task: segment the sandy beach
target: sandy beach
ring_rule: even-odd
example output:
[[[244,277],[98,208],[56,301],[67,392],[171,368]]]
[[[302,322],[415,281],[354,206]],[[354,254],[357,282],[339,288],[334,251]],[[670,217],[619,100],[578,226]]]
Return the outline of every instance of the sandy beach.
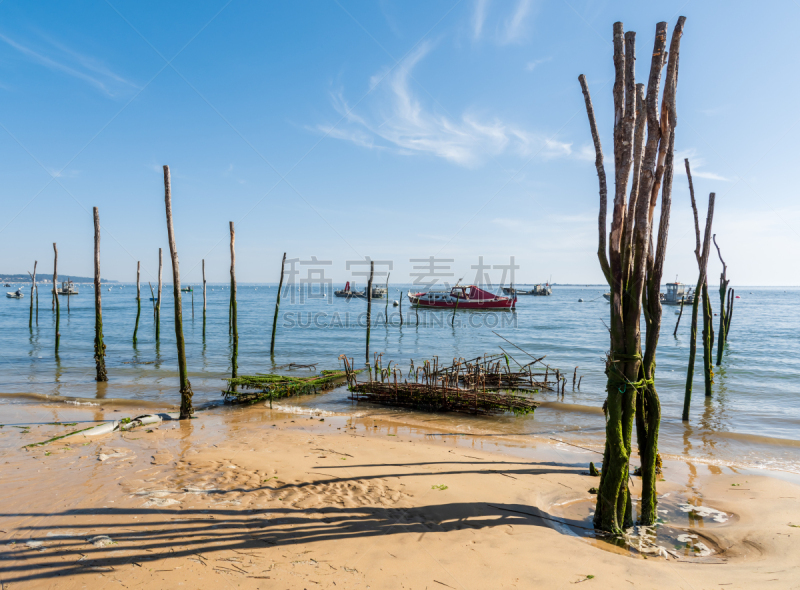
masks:
[[[599,459],[597,453],[534,437],[527,442],[445,433],[390,420],[378,411],[345,416],[295,409],[295,413],[263,406],[206,410],[190,421],[172,422],[91,438],[80,435],[28,450],[20,447],[99,421],[138,415],[135,407],[58,405],[9,404],[1,434],[3,459],[0,579],[4,588],[165,587],[214,588],[559,588],[582,582],[593,587],[706,588],[797,588],[800,570],[800,522],[797,509],[800,489],[794,475],[667,461],[659,488],[663,524],[653,545],[669,550],[666,554],[643,546],[643,552],[594,538],[590,524],[595,497],[587,491],[599,481],[588,474],[588,462]],[[638,477],[630,481],[636,498]]]

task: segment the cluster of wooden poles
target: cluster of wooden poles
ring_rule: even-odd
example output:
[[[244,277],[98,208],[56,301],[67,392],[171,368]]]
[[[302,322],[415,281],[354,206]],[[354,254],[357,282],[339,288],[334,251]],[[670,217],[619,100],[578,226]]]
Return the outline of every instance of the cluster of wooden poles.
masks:
[[[720,278],[719,292],[720,296],[719,329],[717,348],[716,366],[720,366],[727,341],[732,318],[735,292],[729,285],[730,281],[727,277],[727,267],[716,239],[716,234],[711,234],[715,204],[715,193],[710,193],[704,234],[701,239],[699,219],[689,161],[684,160],[689,186],[694,219],[696,242],[695,255],[699,270],[698,282],[694,292],[691,325],[690,349],[682,417],[682,421],[688,421],[690,408],[697,348],[697,333],[699,309],[702,302],[703,326],[702,334],[703,348],[703,364],[705,397],[711,397],[714,379],[713,362],[714,332],[713,313],[708,286],[707,269],[712,239],[723,268]],[[674,331],[676,336],[683,310],[683,300]]]

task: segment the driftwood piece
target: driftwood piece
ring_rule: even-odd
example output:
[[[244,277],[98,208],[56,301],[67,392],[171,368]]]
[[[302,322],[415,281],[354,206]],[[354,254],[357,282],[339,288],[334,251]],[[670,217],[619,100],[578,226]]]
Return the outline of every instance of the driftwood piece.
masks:
[[[186,362],[185,344],[182,326],[182,313],[179,262],[173,227],[170,173],[169,167],[164,165],[165,206],[169,245],[170,249],[173,272],[174,307],[175,315],[175,327],[181,398],[180,419],[189,419],[194,412],[192,401],[193,392],[188,377]],[[161,275],[159,271],[159,286]]]
[[[102,316],[101,293],[100,252],[100,240],[101,228],[99,218],[99,211],[97,207],[93,207],[94,227],[94,284],[95,314],[95,338],[94,345],[96,369],[96,381],[101,382],[109,381],[105,365],[105,345],[103,339],[103,327]]]

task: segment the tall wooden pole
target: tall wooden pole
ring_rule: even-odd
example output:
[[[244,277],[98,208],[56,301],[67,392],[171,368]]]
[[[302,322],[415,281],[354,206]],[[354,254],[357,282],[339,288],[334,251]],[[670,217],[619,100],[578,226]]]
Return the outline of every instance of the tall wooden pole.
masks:
[[[270,350],[270,355],[274,354],[276,331],[278,321],[279,309],[284,273],[284,269],[286,258],[286,253],[284,252],[281,265],[281,270],[278,289],[275,309],[272,330]]]
[[[386,293],[385,314],[385,325],[388,324],[388,309],[389,295],[388,286],[390,274],[391,273],[387,273],[386,286],[385,285]]]
[[[728,286],[730,281],[727,278],[727,266],[721,255],[721,251],[716,241],[716,234],[713,234],[713,241],[718,253],[719,258],[723,266],[722,272],[720,276],[720,286],[719,290],[720,296],[720,310],[719,314],[720,318],[719,326],[718,345],[716,364],[717,366],[721,365],[724,350],[727,339],[727,316],[729,311],[726,307],[726,298],[728,295]]]
[[[205,338],[206,324],[206,287],[205,266],[205,262],[203,258],[202,263],[202,269],[203,291],[203,329],[202,333],[204,339]]]
[[[606,439],[602,471],[594,518],[595,528],[618,535],[633,524],[632,503],[628,487],[633,427],[635,417],[643,473],[641,522],[651,526],[656,519],[654,473],[657,462],[657,445],[660,405],[655,387],[655,358],[661,314],[658,292],[666,250],[670,209],[674,130],[677,120],[675,102],[680,44],[685,18],[680,16],[673,30],[670,47],[667,53],[667,22],[657,23],[653,50],[646,53],[651,57],[650,71],[644,100],[640,100],[643,87],[635,82],[635,32],[625,32],[621,22],[615,23],[613,29],[615,80],[613,88],[615,185],[610,235],[606,233],[608,195],[601,144],[587,82],[582,74],[579,79],[584,96],[596,157],[595,161],[600,187],[600,210],[598,218],[598,259],[611,291],[610,320],[610,348],[607,361]],[[658,203],[659,191],[661,195],[661,217],[656,241],[654,234],[654,211]],[[642,346],[641,322],[643,306],[647,325],[646,347]],[[634,181],[628,198],[628,185],[632,169]],[[660,103],[662,75],[664,79],[663,98]]]
[[[164,174],[165,202],[168,237],[173,270],[173,282],[175,317],[175,327],[180,385],[181,402],[180,419],[188,419],[194,412],[192,401],[193,392],[188,377],[186,363],[185,344],[182,327],[182,313],[180,283],[179,260],[174,236],[172,215],[171,198],[170,173],[168,165],[163,165]]]
[[[106,347],[103,341],[102,320],[101,293],[100,256],[100,230],[99,211],[97,207],[93,207],[94,225],[94,267],[95,323],[95,343],[96,381],[101,382],[107,382],[108,378],[104,360]]]
[[[706,398],[712,396],[713,372],[713,346],[714,342],[713,315],[708,287],[707,274],[706,270],[706,280],[703,286],[703,329],[702,333],[703,343],[704,390]]]
[[[370,272],[367,289],[367,312],[366,343],[366,363],[370,364],[369,346],[370,340],[371,318],[372,289],[374,270],[374,261],[370,261]]]
[[[60,316],[60,306],[57,291],[57,263],[58,253],[56,243],[53,243],[54,253],[53,289],[54,305],[56,317],[55,326],[55,352],[58,353],[60,338],[59,330]]]
[[[234,222],[230,221],[230,241],[231,263],[230,271],[231,289],[231,319],[233,340],[232,347],[232,378],[237,378],[238,337],[237,314],[237,303],[236,299],[237,291],[235,272],[235,237]]]
[[[159,248],[159,265],[158,276],[157,299],[155,305],[155,312],[156,324],[155,337],[157,343],[160,339],[160,313],[162,297],[162,275],[163,261],[162,248]]]
[[[137,267],[136,284],[137,294],[136,298],[137,302],[137,313],[134,331],[133,336],[133,342],[135,346],[137,339],[137,335],[138,329],[141,310],[140,278],[140,268],[141,264],[140,261],[137,261]]]
[[[34,294],[36,286],[36,270],[38,262],[39,261],[35,261],[33,273],[31,276],[32,281],[31,288],[31,300],[30,305],[29,324],[29,328],[32,329],[33,321],[34,299]]]
[[[700,303],[703,298],[703,290],[706,280],[706,272],[710,248],[715,198],[715,193],[710,193],[705,231],[702,242],[700,238],[699,221],[688,159],[685,159],[685,165],[689,181],[690,193],[695,221],[696,245],[695,253],[699,269],[699,276],[694,295],[690,339],[689,360],[682,417],[682,421],[688,421],[692,393],[697,344],[697,334],[698,312]]]

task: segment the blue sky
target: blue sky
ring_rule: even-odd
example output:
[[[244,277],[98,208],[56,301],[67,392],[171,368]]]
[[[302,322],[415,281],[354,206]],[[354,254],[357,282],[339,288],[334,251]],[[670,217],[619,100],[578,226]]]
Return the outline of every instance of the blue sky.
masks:
[[[586,73],[593,96],[610,176],[614,170],[611,146],[612,23],[618,20],[637,33],[638,81],[646,81],[656,21],[688,17],[682,44],[676,143],[677,158],[690,157],[701,210],[710,191],[718,193],[714,228],[735,285],[799,285],[800,209],[793,172],[799,160],[795,28],[800,12],[797,2],[778,2],[756,9],[744,2],[629,2],[456,0],[423,2],[328,0],[304,3],[227,0],[176,3],[123,1],[29,2],[5,0],[0,6],[0,273],[26,272],[38,258],[40,272],[52,272],[52,241],[59,244],[59,268],[64,274],[92,274],[92,206],[101,208],[103,276],[134,281],[137,260],[142,260],[144,281],[156,276],[158,246],[167,250],[161,164],[171,165],[178,248],[185,282],[197,282],[203,257],[210,281],[228,280],[228,220],[237,226],[237,275],[240,281],[276,282],[280,255],[333,261],[325,274],[338,282],[351,278],[345,262],[365,257],[393,261],[392,282],[411,282],[412,258],[449,258],[454,276],[472,282],[479,255],[491,265],[518,263],[517,281],[603,282],[596,256],[597,183],[590,137],[577,75]],[[665,278],[695,282],[694,237],[686,177],[677,173]],[[712,256],[711,277],[715,283],[720,263]]]

